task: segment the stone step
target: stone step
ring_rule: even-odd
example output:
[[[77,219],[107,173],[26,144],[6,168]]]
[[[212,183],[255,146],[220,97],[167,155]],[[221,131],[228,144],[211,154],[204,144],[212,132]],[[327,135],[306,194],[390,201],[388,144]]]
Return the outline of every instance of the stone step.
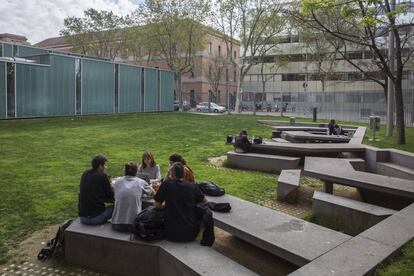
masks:
[[[403,179],[413,180],[414,178],[414,169],[409,168],[401,165],[389,162],[377,162],[377,172],[380,174],[392,177],[405,178]]]
[[[266,172],[279,172],[285,169],[293,169],[297,168],[301,160],[301,157],[294,157],[278,155],[274,155],[251,153],[243,153],[227,152],[227,159],[230,165],[237,168],[250,170],[254,170]]]

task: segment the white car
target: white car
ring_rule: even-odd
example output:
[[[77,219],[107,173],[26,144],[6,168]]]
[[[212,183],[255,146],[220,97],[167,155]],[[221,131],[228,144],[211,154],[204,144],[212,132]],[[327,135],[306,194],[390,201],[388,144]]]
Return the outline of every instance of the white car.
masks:
[[[217,105],[216,103],[211,102],[210,105],[210,112],[219,113],[219,112],[221,113],[226,111],[226,108],[222,106]],[[201,102],[196,106],[196,110],[200,112],[207,112],[209,111],[209,107],[208,102]]]

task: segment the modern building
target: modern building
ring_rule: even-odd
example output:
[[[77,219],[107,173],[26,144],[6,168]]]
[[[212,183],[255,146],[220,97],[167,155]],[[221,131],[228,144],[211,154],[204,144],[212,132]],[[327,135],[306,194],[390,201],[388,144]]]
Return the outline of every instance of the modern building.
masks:
[[[256,58],[257,63],[253,65],[243,82],[242,105],[245,110],[252,110],[255,101],[258,109],[275,111],[284,110],[298,116],[311,116],[313,107],[316,107],[321,118],[363,122],[368,120],[370,116],[381,116],[382,121],[385,121],[386,113],[386,100],[384,87],[374,81],[357,69],[346,60],[338,54],[334,59],[318,59],[316,50],[311,48],[297,35],[282,37],[276,49],[261,59]],[[405,103],[406,121],[409,125],[414,125],[414,59],[406,64],[403,73],[403,91]],[[372,66],[372,55],[369,50],[349,49],[346,54],[350,60],[357,64],[365,64],[365,68],[373,69],[368,74],[385,83],[386,75],[378,71],[378,67]],[[413,49],[411,45],[402,51],[403,57]],[[264,86],[262,79],[262,66],[265,80]],[[330,52],[324,52],[321,56],[330,54]],[[381,49],[386,53],[387,49]],[[381,39],[387,40],[386,36]]]
[[[198,51],[195,56],[195,64],[194,68],[191,72],[187,73],[182,76],[182,84],[183,98],[187,101],[194,107],[198,103],[204,101],[208,101],[210,95],[210,100],[219,104],[227,106],[228,101],[234,106],[237,87],[238,74],[235,65],[229,65],[227,69],[223,69],[223,76],[218,86],[217,93],[214,93],[214,89],[209,80],[209,72],[213,57],[231,55],[237,60],[240,54],[240,46],[235,44],[233,53],[227,53],[227,48],[222,35],[214,31],[206,29],[206,33],[204,39],[205,45],[202,51]],[[128,54],[127,56],[119,54],[115,59],[116,62],[121,62],[130,63],[143,66],[156,67],[168,70],[169,68],[165,60],[160,58],[154,57],[144,62],[135,62],[133,56]],[[64,37],[49,38],[36,44],[37,46],[55,50],[70,52],[72,51],[72,46],[65,42]],[[229,98],[227,98],[227,91],[229,91]]]
[[[60,52],[14,44],[0,43],[0,119],[9,119],[35,117],[83,115],[135,112],[150,112],[173,111],[174,91],[174,75],[171,71],[159,69],[112,62],[108,60]]]

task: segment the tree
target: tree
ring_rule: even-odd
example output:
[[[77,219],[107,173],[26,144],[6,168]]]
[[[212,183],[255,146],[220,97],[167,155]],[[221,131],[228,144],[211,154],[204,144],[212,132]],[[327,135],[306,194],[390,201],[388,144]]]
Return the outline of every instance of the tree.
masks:
[[[226,67],[226,58],[219,54],[215,54],[206,65],[207,77],[209,83],[213,91],[215,97],[217,98],[218,92],[218,88],[219,86],[222,82],[223,73]],[[210,103],[210,93],[209,95],[209,105]],[[210,104],[209,106],[209,113],[210,111]]]
[[[241,52],[238,67],[239,75],[236,102],[236,111],[241,112],[241,106],[242,84],[246,75],[249,71],[251,67],[259,61],[276,47],[275,38],[278,34],[282,33],[285,27],[284,24],[285,21],[281,15],[282,5],[279,1],[273,0],[236,0],[240,16],[240,30]]]
[[[180,106],[180,110],[183,111],[183,99],[181,85],[181,79],[182,75],[191,71],[194,66],[194,59],[195,53],[203,48],[203,40],[205,28],[202,24],[208,14],[209,8],[208,0],[200,0],[196,1],[186,0],[145,0],[136,13],[136,20],[140,25],[145,25],[148,39],[145,43],[145,47],[154,51],[156,56],[165,61],[169,67],[175,74],[175,87],[179,97]]]
[[[126,40],[126,33],[123,29],[131,23],[129,17],[124,17],[116,15],[111,11],[99,11],[91,8],[84,11],[84,17],[69,17],[64,19],[64,29],[60,32],[68,43],[72,45],[74,51],[99,57],[114,59],[125,44]]]
[[[239,36],[240,18],[240,12],[238,8],[238,0],[218,0],[213,8],[212,16],[213,15],[211,22],[213,22],[213,28],[217,29],[221,34],[226,46],[226,55],[224,60],[225,64],[226,80],[226,96],[227,100],[228,112],[230,115],[230,96],[228,87],[229,85],[229,71],[230,67],[236,67],[238,63],[238,57],[233,55],[233,53],[235,46],[239,46],[240,44],[236,37]]]
[[[350,46],[359,47],[369,50],[375,57],[377,66],[389,77],[394,86],[395,103],[397,107],[396,112],[397,131],[396,142],[399,144],[405,144],[405,130],[402,89],[402,77],[404,67],[411,57],[413,53],[414,49],[411,44],[414,33],[410,30],[413,18],[408,21],[404,21],[403,15],[406,11],[406,5],[401,5],[393,11],[389,0],[308,0],[301,0],[301,15],[305,24],[317,31],[339,39]],[[395,40],[395,70],[392,70],[392,64],[388,60],[387,50],[388,42],[384,37],[390,32],[394,33]],[[409,49],[403,57],[404,49]]]

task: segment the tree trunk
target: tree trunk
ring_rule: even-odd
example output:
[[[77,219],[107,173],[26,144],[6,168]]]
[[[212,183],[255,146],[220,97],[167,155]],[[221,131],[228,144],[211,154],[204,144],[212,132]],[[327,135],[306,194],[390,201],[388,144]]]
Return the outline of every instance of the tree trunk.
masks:
[[[181,80],[181,72],[177,72],[176,75],[176,93],[178,93],[179,103],[179,111],[182,112],[183,110],[183,98],[181,86],[182,85]]]
[[[394,85],[395,100],[396,112],[396,126],[397,130],[396,143],[399,144],[404,144],[406,143],[405,138],[405,133],[404,112],[403,98],[402,89],[402,82],[401,78],[395,82]]]
[[[243,65],[239,70],[239,75],[237,87],[236,95],[235,112],[240,113],[241,113],[242,110],[241,105],[242,86],[242,81],[244,78],[243,74],[245,73],[243,72],[244,68]]]

